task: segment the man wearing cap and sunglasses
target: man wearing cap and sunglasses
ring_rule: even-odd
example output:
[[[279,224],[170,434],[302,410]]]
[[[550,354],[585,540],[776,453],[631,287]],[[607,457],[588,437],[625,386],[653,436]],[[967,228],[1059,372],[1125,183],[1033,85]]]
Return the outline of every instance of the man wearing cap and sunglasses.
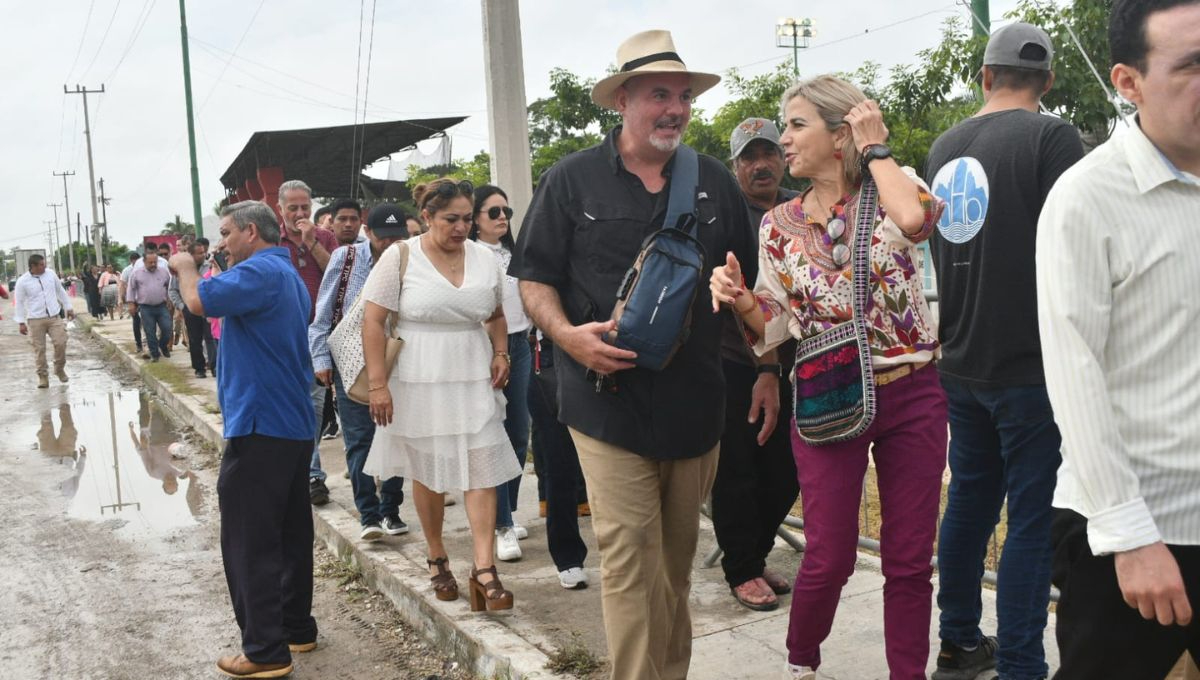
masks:
[[[948,400],[951,436],[948,456],[951,475],[947,508],[940,528],[938,550],[941,647],[933,680],[965,680],[995,666],[1002,680],[1041,678],[1048,672],[1043,645],[1050,585],[1051,511],[1061,440],[1046,389],[1039,335],[1033,250],[1043,201],[1061,174],[1084,155],[1079,134],[1066,120],[1038,114],[1040,99],[1053,85],[1053,44],[1042,28],[1015,22],[993,33],[984,52],[982,82],[985,104],[976,115],[937,138],[928,156],[927,177],[932,191],[948,204],[930,241],[940,292],[940,339],[944,353],[938,368]],[[997,637],[984,636],[980,630],[980,581],[986,547],[1005,501],[1008,522],[997,591]]]
[[[580,457],[601,556],[602,603],[613,679],[684,679],[688,673],[692,634],[688,602],[691,567],[697,541],[699,508],[712,486],[724,422],[725,388],[720,359],[722,316],[712,314],[708,295],[696,295],[686,341],[662,370],[634,367],[635,354],[606,343],[602,336],[616,328],[611,318],[621,280],[634,261],[645,239],[663,226],[677,149],[689,122],[693,98],[720,82],[718,76],[690,71],[676,52],[668,31],[647,31],[630,37],[618,49],[619,72],[597,83],[591,94],[597,104],[619,112],[623,121],[599,145],[567,156],[548,171],[541,180],[520,231],[509,274],[518,278],[525,307],[537,326],[554,340],[559,384],[559,419],[569,427]],[[707,270],[731,252],[750,265],[747,277],[754,280],[757,242],[743,197],[730,172],[716,159],[700,155],[695,235],[705,249]]]
[[[759,358],[748,347],[740,325],[731,310],[721,310],[724,326],[721,354],[726,384],[727,408],[718,469],[712,492],[712,517],[715,535],[723,554],[721,565],[734,598],[748,609],[764,611],[778,608],[777,596],[791,591],[789,579],[766,569],[765,561],[774,544],[775,532],[796,501],[799,489],[787,425],[777,428],[778,413],[791,413],[791,382],[781,378],[790,374],[796,351],[793,340]],[[740,122],[730,134],[731,167],[748,204],[751,224],[759,226],[766,212],[796,196],[797,192],[780,187],[784,172],[784,161],[778,128],[771,120],[753,117]]]

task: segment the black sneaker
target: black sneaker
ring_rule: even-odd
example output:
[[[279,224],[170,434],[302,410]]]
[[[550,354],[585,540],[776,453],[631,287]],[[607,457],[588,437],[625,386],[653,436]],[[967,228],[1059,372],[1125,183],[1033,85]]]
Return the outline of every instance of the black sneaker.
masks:
[[[312,505],[323,505],[329,503],[329,491],[323,480],[314,477],[310,479],[310,501]]]
[[[207,376],[205,371],[203,370],[196,370],[195,373],[195,377],[200,378],[206,378]]]
[[[410,531],[408,526],[398,515],[387,517],[383,520],[382,526],[386,533],[393,536],[406,534]]]
[[[968,651],[950,642],[943,640],[937,659],[937,667],[932,676],[932,680],[974,680],[981,673],[995,668],[996,664],[995,654],[999,645],[995,636],[984,636],[974,650]]]
[[[336,419],[333,419],[325,429],[322,435],[322,440],[331,440],[336,438],[339,433],[339,426]]]

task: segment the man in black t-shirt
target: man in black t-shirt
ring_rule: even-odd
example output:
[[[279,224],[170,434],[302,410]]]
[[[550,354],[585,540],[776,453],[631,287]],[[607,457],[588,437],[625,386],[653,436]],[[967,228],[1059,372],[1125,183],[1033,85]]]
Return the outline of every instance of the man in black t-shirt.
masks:
[[[663,226],[677,149],[690,119],[692,98],[719,82],[718,76],[688,71],[666,31],[649,31],[633,36],[618,48],[619,72],[597,83],[591,95],[596,104],[618,111],[623,121],[600,145],[567,156],[552,167],[540,181],[518,237],[509,274],[519,279],[524,307],[537,326],[555,342],[560,420],[570,428],[587,485],[593,524],[601,554],[602,605],[613,678],[686,678],[692,638],[688,601],[692,563],[697,543],[699,510],[712,485],[717,466],[719,440],[724,424],[725,386],[720,359],[722,316],[711,313],[711,297],[698,289],[686,340],[668,365],[658,372],[635,366],[633,353],[606,343],[602,337],[616,327],[611,317],[622,278],[635,260],[645,238]],[[696,197],[697,237],[706,252],[706,274],[730,252],[755,270],[745,273],[749,281],[756,276],[756,245],[745,202],[734,179],[719,160],[700,154]]]
[[[1047,677],[1043,643],[1050,583],[1051,507],[1061,442],[1045,387],[1037,318],[1034,250],[1037,222],[1044,200],[1057,178],[1084,154],[1078,132],[1065,121],[1038,113],[1040,100],[1053,84],[1053,45],[1044,30],[1019,22],[993,33],[985,52],[982,77],[985,105],[977,114],[941,135],[931,148],[925,175],[933,193],[948,203],[931,242],[939,289],[942,359],[938,367],[949,403],[951,484],[938,544],[941,648],[933,680],[964,680],[995,666],[1001,680]],[[999,570],[997,637],[984,636],[980,630],[980,579],[985,551],[1007,497],[1008,529]]]

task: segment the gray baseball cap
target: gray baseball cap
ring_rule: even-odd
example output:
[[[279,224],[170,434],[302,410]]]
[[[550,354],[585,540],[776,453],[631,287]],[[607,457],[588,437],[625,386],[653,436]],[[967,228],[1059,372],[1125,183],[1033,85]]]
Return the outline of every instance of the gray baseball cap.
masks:
[[[1004,27],[991,34],[985,50],[983,66],[1003,66],[1045,71],[1050,71],[1054,51],[1052,41],[1046,32],[1040,28],[1027,23],[1017,22]]]
[[[731,155],[730,160],[736,159],[749,143],[757,139],[761,139],[769,142],[779,148],[780,134],[775,124],[768,119],[752,117],[746,119],[736,126],[732,132],[730,140]]]

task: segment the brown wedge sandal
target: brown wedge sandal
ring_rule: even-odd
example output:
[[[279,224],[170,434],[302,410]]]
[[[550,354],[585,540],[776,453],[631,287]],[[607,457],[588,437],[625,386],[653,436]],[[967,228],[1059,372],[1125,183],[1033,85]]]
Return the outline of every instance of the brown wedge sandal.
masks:
[[[490,611],[512,609],[514,600],[513,594],[502,587],[495,565],[481,569],[473,569],[469,580],[470,600],[471,611],[476,612],[486,609]],[[478,575],[489,573],[494,577],[485,584],[478,581]]]
[[[427,560],[428,567],[436,567],[438,573],[430,578],[437,599],[443,601],[453,601],[458,599],[459,593],[457,581],[448,568],[448,557],[443,556],[433,560]]]

